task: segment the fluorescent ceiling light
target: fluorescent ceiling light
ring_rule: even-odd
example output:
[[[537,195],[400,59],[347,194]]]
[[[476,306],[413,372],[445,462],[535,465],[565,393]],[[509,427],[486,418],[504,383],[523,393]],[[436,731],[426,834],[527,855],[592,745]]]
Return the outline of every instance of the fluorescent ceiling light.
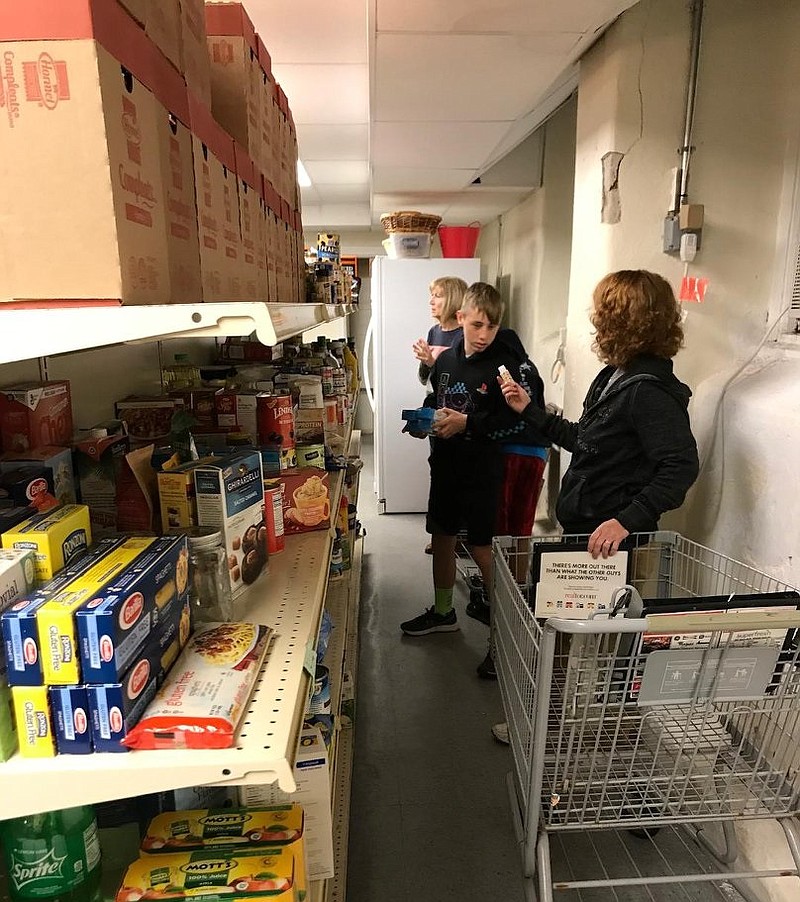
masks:
[[[301,188],[308,188],[312,186],[312,181],[302,161],[298,159],[297,164],[297,175],[298,183]]]

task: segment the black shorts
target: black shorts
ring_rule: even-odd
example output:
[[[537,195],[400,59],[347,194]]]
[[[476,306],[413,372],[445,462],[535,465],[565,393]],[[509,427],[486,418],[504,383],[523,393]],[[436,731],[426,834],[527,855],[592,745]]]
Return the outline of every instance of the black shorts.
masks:
[[[430,459],[431,477],[426,526],[427,533],[454,536],[466,530],[468,544],[481,546],[490,545],[494,535],[502,481],[502,456],[493,449],[489,453],[472,455],[464,459],[446,459],[433,454]]]

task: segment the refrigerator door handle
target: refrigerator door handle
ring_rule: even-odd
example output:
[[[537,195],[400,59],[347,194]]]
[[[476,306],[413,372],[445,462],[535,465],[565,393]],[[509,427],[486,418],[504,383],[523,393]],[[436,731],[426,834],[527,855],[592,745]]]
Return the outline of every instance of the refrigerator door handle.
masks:
[[[372,351],[374,342],[374,315],[370,319],[366,332],[364,342],[364,347],[362,356],[363,360],[363,377],[366,394],[371,410],[375,413],[375,395],[370,382],[370,371]]]

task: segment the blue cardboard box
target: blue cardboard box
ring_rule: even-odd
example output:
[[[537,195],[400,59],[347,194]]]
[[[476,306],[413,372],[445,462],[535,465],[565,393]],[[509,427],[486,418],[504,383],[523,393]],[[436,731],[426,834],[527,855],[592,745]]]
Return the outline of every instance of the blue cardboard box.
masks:
[[[56,741],[57,754],[90,754],[93,749],[89,717],[88,696],[84,686],[56,686],[48,689],[53,731]]]
[[[119,680],[173,603],[179,605],[187,598],[189,585],[188,550],[187,537],[182,535],[159,538],[118,577],[76,611],[82,678],[85,684],[113,683]]]

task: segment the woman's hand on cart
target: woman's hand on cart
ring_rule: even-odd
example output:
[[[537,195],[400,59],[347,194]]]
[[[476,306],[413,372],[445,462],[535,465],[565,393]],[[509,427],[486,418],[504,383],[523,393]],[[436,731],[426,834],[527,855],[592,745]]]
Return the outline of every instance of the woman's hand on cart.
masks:
[[[616,518],[602,522],[589,537],[588,550],[593,558],[601,557],[606,558],[615,554],[619,548],[621,542],[630,534]]]
[[[500,384],[503,395],[507,403],[516,413],[521,414],[526,407],[530,404],[531,398],[523,388],[516,382],[512,380],[504,379],[498,376],[498,383]]]

